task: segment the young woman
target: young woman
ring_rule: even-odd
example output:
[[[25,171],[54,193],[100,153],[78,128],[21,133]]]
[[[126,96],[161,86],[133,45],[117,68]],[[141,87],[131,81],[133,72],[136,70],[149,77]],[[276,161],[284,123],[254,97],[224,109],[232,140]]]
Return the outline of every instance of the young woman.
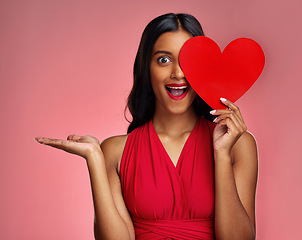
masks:
[[[193,16],[185,14],[165,14],[151,21],[144,31],[134,65],[134,84],[128,100],[128,106],[133,118],[128,129],[128,134],[109,138],[100,143],[97,139],[91,136],[70,135],[64,140],[36,137],[37,142],[82,156],[86,160],[90,175],[95,213],[95,239],[249,239],[255,239],[255,196],[257,177],[257,150],[254,138],[248,133],[239,108],[233,103],[221,97],[221,102],[225,105],[226,109],[211,110],[189,85],[179,65],[178,58],[181,47],[189,38],[203,34],[200,24]]]

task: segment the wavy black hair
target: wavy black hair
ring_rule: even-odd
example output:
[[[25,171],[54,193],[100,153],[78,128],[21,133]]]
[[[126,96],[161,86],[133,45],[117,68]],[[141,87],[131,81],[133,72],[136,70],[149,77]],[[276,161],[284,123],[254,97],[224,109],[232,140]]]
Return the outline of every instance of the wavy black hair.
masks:
[[[141,39],[135,60],[133,72],[134,78],[133,86],[128,98],[127,106],[132,116],[132,120],[129,125],[127,133],[129,133],[136,128],[145,124],[153,117],[155,110],[155,96],[151,85],[150,76],[150,62],[152,50],[155,43],[159,36],[167,32],[175,32],[182,29],[188,32],[192,37],[197,36],[204,36],[203,30],[197,19],[191,15],[187,14],[182,14],[169,13],[157,17],[150,22],[146,27],[142,35]],[[195,111],[199,116],[204,115],[206,119],[211,119],[209,112],[211,109],[197,94],[197,96],[193,103]]]

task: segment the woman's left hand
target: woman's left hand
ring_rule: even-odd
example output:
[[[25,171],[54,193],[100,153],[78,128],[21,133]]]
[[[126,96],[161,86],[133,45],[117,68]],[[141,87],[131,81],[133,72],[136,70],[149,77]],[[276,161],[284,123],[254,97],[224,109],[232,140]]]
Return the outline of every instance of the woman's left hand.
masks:
[[[212,115],[217,116],[213,122],[217,123],[216,127],[215,127],[213,135],[214,153],[217,154],[230,154],[231,150],[233,146],[240,137],[247,129],[240,111],[236,105],[230,101],[223,98],[220,98],[221,102],[229,109],[224,110],[220,109],[221,110],[214,110],[210,112]]]

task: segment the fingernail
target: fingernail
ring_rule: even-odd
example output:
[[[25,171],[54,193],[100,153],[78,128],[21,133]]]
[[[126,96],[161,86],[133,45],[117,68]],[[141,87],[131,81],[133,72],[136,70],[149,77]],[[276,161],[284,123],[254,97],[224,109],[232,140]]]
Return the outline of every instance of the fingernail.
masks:
[[[224,98],[220,98],[221,101],[224,102],[228,100]]]
[[[216,113],[216,110],[212,110],[208,113],[212,114]]]
[[[33,139],[39,143],[42,143],[43,141],[44,140],[40,137],[36,137]]]
[[[216,122],[218,117],[217,117],[212,121],[215,122]]]

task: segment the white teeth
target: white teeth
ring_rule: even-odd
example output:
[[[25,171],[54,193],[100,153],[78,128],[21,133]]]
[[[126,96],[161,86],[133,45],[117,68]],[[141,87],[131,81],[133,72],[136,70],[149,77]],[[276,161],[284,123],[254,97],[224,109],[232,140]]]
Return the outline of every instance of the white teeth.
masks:
[[[175,89],[186,89],[187,87],[188,86],[176,87],[171,87],[167,86],[168,88]]]

